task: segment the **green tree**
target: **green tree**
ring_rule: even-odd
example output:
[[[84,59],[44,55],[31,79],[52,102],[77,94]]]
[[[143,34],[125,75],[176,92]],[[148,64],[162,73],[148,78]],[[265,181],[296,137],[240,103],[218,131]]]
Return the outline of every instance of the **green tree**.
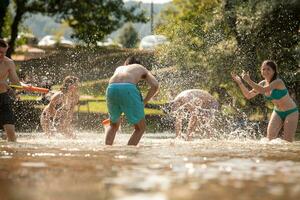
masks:
[[[133,26],[133,24],[132,23],[128,23],[124,25],[124,26],[121,30],[118,36],[118,42],[124,46],[122,47],[131,48],[136,47],[137,43],[139,39],[138,33]]]
[[[10,57],[14,51],[17,37],[18,36],[19,28],[20,25],[25,14],[28,13],[40,13],[45,12],[45,2],[42,0],[13,0],[14,4],[13,4],[15,12],[15,15],[12,22],[11,26],[11,30],[9,44],[9,48],[7,52],[7,56]]]
[[[9,4],[10,3],[9,0],[1,0],[0,3],[0,38],[4,37],[3,36],[3,31],[5,30],[3,30],[5,26],[5,18]]]
[[[143,11],[139,12],[136,11],[137,7],[125,8],[124,4],[122,0],[92,0],[88,1],[76,0],[71,1],[57,0],[13,0],[14,4],[15,15],[11,27],[11,31],[9,44],[9,48],[7,54],[9,58],[14,51],[16,39],[18,35],[19,27],[25,14],[31,14],[40,13],[55,16],[59,22],[64,21],[73,29],[74,33],[73,37],[74,37],[85,42],[89,45],[95,45],[97,41],[101,41],[104,37],[120,27],[124,23],[129,21],[136,22],[147,22]]]
[[[55,16],[59,19],[57,20],[62,20],[67,21],[69,25],[74,31],[73,37],[83,41],[89,45],[95,45],[97,41],[101,41],[107,35],[111,33],[120,27],[127,22],[147,22],[143,11],[138,12],[136,7],[126,8],[122,0],[92,0],[88,1],[76,0],[71,1],[55,0],[50,0],[49,3],[48,12],[57,13],[61,13]]]
[[[9,9],[6,13],[6,15],[4,19],[4,23],[2,27],[2,36],[0,37],[4,38],[8,38],[10,36],[11,30],[11,26],[13,19],[13,15],[11,11]]]
[[[204,1],[190,0],[186,1],[174,0],[173,5],[162,14],[163,20],[156,32],[167,36],[171,42],[170,45],[162,49],[163,54],[162,58],[162,62],[170,62],[178,68],[180,69],[178,77],[177,76],[173,79],[168,79],[169,84],[173,89],[174,85],[180,84],[181,90],[196,87],[204,88],[210,90],[220,83],[224,77],[220,76],[220,80],[212,81],[215,75],[213,69],[218,69],[220,68],[215,68],[216,64],[220,65],[220,63],[214,63],[222,59],[226,59],[224,56],[231,52],[234,46],[231,41],[224,43],[225,38],[226,36],[224,32],[224,24],[222,20],[222,4],[221,0],[202,0]],[[227,46],[227,53],[220,53],[222,46]]]
[[[297,82],[296,71],[299,67],[299,40],[300,38],[298,33],[300,24],[300,2],[291,0],[285,1],[281,0],[263,1],[240,1],[226,0],[225,2],[224,11],[225,21],[229,28],[230,35],[234,37],[237,42],[237,53],[239,64],[243,65],[244,69],[251,71],[254,76],[260,77],[257,66],[260,65],[262,60],[269,59],[275,60],[279,66],[281,76],[286,83],[292,94],[296,96],[297,101],[300,102],[300,91],[296,88],[299,88],[299,80]]]
[[[273,59],[278,63],[281,74],[288,87],[297,97],[299,102],[299,82],[296,77],[296,69],[299,68],[299,22],[299,1],[289,0],[215,0],[201,0],[203,1],[191,0],[183,1],[177,0],[173,0],[173,6],[163,13],[164,23],[162,23],[158,29],[160,33],[168,36],[171,41],[170,46],[164,49],[162,58],[171,59],[174,64],[182,71],[188,72],[189,76],[181,82],[188,82],[183,87],[198,87],[205,88],[213,92],[217,92],[222,98],[219,100],[224,100],[226,95],[232,96],[241,96],[233,85],[234,84],[231,80],[230,73],[233,70],[241,71],[243,69],[250,71],[257,81],[260,79],[259,66],[264,59]],[[247,102],[248,107],[254,105],[263,107],[259,99]],[[245,103],[242,99],[239,104]]]

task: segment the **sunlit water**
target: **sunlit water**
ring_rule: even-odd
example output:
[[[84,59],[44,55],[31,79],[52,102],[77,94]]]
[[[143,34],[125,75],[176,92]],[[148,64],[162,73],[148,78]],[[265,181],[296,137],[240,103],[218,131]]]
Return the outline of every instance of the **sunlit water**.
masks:
[[[196,139],[192,141],[174,139],[175,133],[145,133],[138,147],[129,147],[125,145],[131,134],[118,134],[114,146],[104,146],[104,134],[81,132],[76,139],[67,139],[59,135],[49,139],[40,133],[20,134],[17,143],[11,143],[0,139],[0,199],[60,200],[101,199],[133,200],[204,199],[300,199],[300,140],[293,143],[287,143],[279,139],[270,142],[264,139],[256,140],[245,139],[223,140]]]

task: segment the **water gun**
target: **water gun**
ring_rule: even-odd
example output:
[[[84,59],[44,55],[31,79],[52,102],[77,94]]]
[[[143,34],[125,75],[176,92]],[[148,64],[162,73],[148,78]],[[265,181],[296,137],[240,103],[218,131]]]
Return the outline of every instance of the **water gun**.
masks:
[[[106,119],[102,121],[102,125],[105,127],[110,125],[110,119]]]
[[[32,92],[48,93],[49,91],[49,89],[45,88],[37,87],[29,85],[8,85],[11,87],[18,90],[24,90]]]

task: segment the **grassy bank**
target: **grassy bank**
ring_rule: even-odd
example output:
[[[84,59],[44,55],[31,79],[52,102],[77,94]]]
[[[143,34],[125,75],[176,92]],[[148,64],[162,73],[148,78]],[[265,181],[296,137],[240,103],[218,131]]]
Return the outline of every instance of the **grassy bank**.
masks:
[[[62,48],[46,49],[45,56],[37,59],[33,59],[25,61],[16,62],[19,72],[25,77],[39,85],[43,83],[44,79],[55,85],[61,83],[64,77],[68,75],[73,75],[79,77],[81,81],[86,83],[96,81],[102,79],[106,79],[112,75],[116,67],[122,65],[128,56],[137,56],[141,61],[144,66],[151,70],[153,65],[157,65],[153,51],[142,51],[135,49],[127,49],[112,47],[91,49],[83,47],[73,48]]]
[[[107,114],[107,108],[105,98],[104,96],[92,97],[88,98],[85,96],[80,98],[79,103],[75,108],[76,112],[85,113],[96,113]],[[46,106],[38,103],[34,103],[35,101],[38,102],[40,98],[39,96],[25,95],[21,95],[20,98],[22,101],[33,102],[32,104],[36,104],[34,108],[42,109]],[[147,108],[146,106],[145,110],[145,114],[148,115],[163,115],[163,112],[159,109]],[[160,104],[161,106],[161,102],[150,101],[149,103],[150,105],[154,105],[154,107],[159,107]]]

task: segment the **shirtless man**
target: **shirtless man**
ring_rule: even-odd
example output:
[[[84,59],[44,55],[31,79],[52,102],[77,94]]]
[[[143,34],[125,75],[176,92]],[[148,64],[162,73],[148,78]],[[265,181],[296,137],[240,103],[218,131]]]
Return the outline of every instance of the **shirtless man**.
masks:
[[[183,123],[184,118],[188,118],[188,124],[186,136],[185,140],[190,140],[198,124],[204,122],[206,118],[210,118],[212,113],[210,110],[213,109],[218,109],[219,103],[207,92],[203,90],[197,89],[189,89],[191,90],[186,90],[177,95],[170,103],[171,108],[171,112],[175,117],[175,127],[176,137],[178,138],[182,137],[182,133]]]
[[[15,126],[15,119],[14,114],[12,110],[12,101],[10,95],[14,94],[14,92],[9,86],[7,82],[8,78],[12,84],[16,85],[20,85],[20,82],[16,72],[16,68],[14,63],[13,60],[12,60],[5,56],[8,48],[8,44],[2,39],[0,39],[0,125],[3,126],[5,132],[6,132],[8,141],[16,141]]]
[[[105,141],[106,145],[112,145],[117,131],[120,125],[120,117],[121,113],[125,113],[125,115],[130,124],[134,125],[134,130],[132,135],[128,142],[128,145],[137,145],[139,142],[145,130],[146,126],[145,122],[144,105],[158,92],[159,84],[155,77],[133,57],[128,57],[123,66],[118,67],[115,71],[113,76],[109,79],[109,85],[106,92],[107,104],[108,110],[110,117],[110,126],[106,130],[106,139]],[[144,100],[141,94],[136,85],[140,80],[145,80],[150,87],[146,96]]]

